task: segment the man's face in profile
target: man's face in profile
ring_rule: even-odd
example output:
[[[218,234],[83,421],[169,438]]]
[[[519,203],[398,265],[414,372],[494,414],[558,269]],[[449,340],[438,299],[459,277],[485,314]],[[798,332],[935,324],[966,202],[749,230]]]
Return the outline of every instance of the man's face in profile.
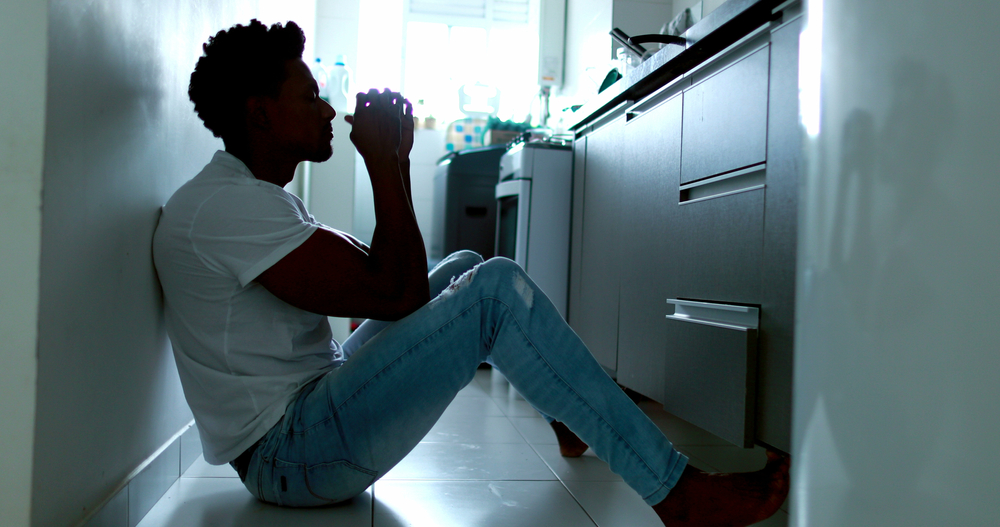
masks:
[[[309,69],[301,59],[292,59],[285,63],[286,79],[281,86],[277,99],[269,99],[267,103],[270,140],[289,155],[298,159],[319,162],[328,160],[332,154],[332,119],[337,115],[332,107],[318,96],[318,87]]]

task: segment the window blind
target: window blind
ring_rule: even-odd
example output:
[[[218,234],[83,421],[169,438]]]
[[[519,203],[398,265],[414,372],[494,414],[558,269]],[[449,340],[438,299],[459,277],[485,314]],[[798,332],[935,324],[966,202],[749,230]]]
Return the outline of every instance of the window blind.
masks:
[[[529,19],[529,7],[528,0],[493,0],[493,19],[499,21],[528,24]]]
[[[409,0],[409,11],[413,14],[447,17],[454,16],[470,17],[490,21],[527,24],[529,20],[529,0]]]

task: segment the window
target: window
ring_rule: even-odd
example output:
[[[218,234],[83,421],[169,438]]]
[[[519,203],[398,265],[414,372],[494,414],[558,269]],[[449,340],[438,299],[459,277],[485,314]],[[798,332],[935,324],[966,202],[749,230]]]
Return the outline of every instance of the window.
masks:
[[[531,105],[538,92],[537,75],[538,39],[538,0],[410,0],[404,17],[403,58],[402,92],[413,102],[424,101],[415,111],[426,116],[431,115],[445,123],[464,117],[459,107],[459,91],[462,86],[484,86],[499,90],[500,98],[497,116],[505,120],[523,121],[530,112]]]
[[[532,5],[531,0],[409,0],[409,13],[414,16],[443,17],[465,17],[475,20],[481,20],[522,24],[530,24]]]

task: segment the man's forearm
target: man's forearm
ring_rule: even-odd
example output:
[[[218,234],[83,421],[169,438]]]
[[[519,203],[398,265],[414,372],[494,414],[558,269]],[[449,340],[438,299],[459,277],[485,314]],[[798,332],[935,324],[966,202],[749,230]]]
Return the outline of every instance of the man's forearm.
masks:
[[[408,158],[406,159],[401,159],[399,163],[400,173],[405,191],[411,211],[415,218],[415,210],[413,205],[411,188],[410,167],[410,162]]]
[[[371,244],[370,255],[373,265],[387,272],[387,276],[402,295],[413,299],[413,310],[428,300],[427,270],[426,255],[423,242],[412,207],[412,200],[410,196],[408,162],[405,171],[402,164],[394,157],[366,162],[372,181],[375,205],[376,225]]]

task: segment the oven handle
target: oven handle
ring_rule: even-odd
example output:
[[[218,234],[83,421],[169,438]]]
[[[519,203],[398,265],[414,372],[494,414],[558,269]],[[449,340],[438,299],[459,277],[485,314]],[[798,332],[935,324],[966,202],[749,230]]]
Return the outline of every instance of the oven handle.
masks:
[[[518,179],[501,182],[502,183],[497,184],[495,191],[495,198],[498,199],[515,196],[527,196],[530,191],[530,185],[531,181],[527,179]]]

